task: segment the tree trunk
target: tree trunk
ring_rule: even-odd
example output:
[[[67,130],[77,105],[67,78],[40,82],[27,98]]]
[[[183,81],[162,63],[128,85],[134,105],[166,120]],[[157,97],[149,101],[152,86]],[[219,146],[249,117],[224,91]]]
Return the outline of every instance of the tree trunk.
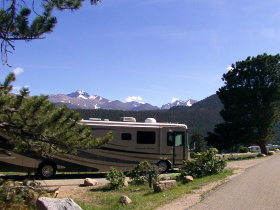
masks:
[[[266,142],[265,141],[262,141],[258,142],[258,144],[259,148],[260,146],[261,152],[262,154],[266,154],[267,156],[268,152],[266,146]]]

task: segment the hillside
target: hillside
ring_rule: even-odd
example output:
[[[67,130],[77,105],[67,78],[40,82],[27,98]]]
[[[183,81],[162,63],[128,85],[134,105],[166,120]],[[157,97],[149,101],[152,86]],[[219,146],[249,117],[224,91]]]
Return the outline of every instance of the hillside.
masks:
[[[208,131],[209,132],[213,132],[215,125],[223,121],[219,114],[219,113],[223,106],[216,94],[214,94],[194,104],[190,107],[182,106],[175,106],[167,110],[161,110],[139,111],[128,111],[110,110],[106,110],[98,109],[100,110],[84,109],[78,109],[77,111],[81,114],[84,119],[92,118],[96,118],[107,119],[114,121],[119,121],[121,117],[135,117],[137,121],[143,122],[147,118],[155,118],[159,122],[165,122],[182,123],[188,126],[190,135],[196,132],[201,132],[206,135]],[[280,142],[280,122],[276,127],[275,131],[277,141]]]
[[[219,115],[222,105],[216,95],[213,95],[201,101],[194,104],[190,107],[182,106],[175,106],[168,110],[161,110],[139,111],[130,111],[108,110],[97,110],[81,109],[75,110],[80,113],[84,119],[92,118],[99,118],[119,121],[121,117],[135,117],[137,121],[145,121],[146,118],[155,118],[159,122],[165,122],[182,123],[187,125],[191,134],[195,132],[202,132],[206,134],[208,132],[213,131],[214,125],[223,121]]]

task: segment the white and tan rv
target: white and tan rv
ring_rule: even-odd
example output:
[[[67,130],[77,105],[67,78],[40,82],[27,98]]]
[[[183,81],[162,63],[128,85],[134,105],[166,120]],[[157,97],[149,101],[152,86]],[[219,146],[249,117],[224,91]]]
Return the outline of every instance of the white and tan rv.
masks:
[[[76,154],[59,155],[50,160],[39,160],[35,164],[34,161],[27,161],[33,165],[28,164],[24,164],[24,160],[19,161],[20,157],[16,154],[10,153],[0,155],[1,166],[5,160],[9,160],[21,168],[27,170],[36,169],[36,172],[45,178],[52,177],[55,175],[56,171],[61,172],[102,172],[109,171],[111,167],[124,171],[128,171],[133,168],[142,161],[146,160],[150,163],[162,167],[164,171],[176,168],[182,164],[189,156],[187,127],[185,124],[165,123],[158,123],[154,118],[149,118],[144,122],[136,122],[135,118],[125,117],[120,121],[116,121],[102,120],[94,118],[87,120],[82,120],[79,124],[90,126],[93,131],[94,137],[103,137],[111,130],[115,137],[108,143],[97,149],[81,150]],[[14,165],[8,168],[16,168]]]

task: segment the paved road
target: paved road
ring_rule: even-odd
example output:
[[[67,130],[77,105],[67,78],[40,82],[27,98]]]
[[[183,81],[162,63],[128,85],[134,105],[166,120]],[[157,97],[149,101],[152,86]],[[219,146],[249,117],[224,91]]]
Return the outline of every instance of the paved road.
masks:
[[[234,179],[219,188],[211,193],[199,203],[192,207],[188,208],[188,210],[256,210],[276,210],[280,209],[280,155],[275,155],[275,156],[248,169],[242,174],[238,176]]]

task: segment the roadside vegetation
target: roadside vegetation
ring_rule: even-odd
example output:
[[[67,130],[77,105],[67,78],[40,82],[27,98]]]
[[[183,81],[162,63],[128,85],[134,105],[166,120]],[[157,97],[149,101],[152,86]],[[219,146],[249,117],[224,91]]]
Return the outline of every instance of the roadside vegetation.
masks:
[[[86,190],[84,195],[79,199],[73,199],[83,210],[116,209],[154,209],[171,202],[185,194],[191,194],[195,190],[200,189],[205,185],[216,181],[223,180],[227,177],[233,174],[233,169],[229,170],[225,170],[228,161],[234,161],[264,157],[259,153],[231,154],[217,155],[217,149],[212,148],[204,152],[196,153],[191,159],[184,162],[178,173],[168,174],[161,174],[161,168],[151,165],[146,161],[142,161],[126,174],[113,168],[106,174],[106,179],[109,180],[109,184],[104,186],[97,186],[90,189]],[[36,200],[40,197],[56,197],[56,190],[49,190],[40,186],[36,181],[27,181],[0,180],[0,205],[1,209],[35,209]],[[172,188],[169,190],[161,192],[155,192],[152,184],[163,180],[176,180],[177,187]],[[122,195],[127,195],[133,202],[129,204],[122,204],[118,202]],[[184,182],[185,176],[191,176],[195,179],[192,181]]]
[[[193,159],[185,161],[184,162],[178,173],[172,174],[168,176],[168,179],[176,180],[177,186],[166,191],[159,192],[155,192],[151,184],[159,181],[166,176],[160,176],[160,168],[150,165],[147,161],[143,161],[128,173],[127,176],[130,180],[128,186],[125,182],[124,174],[112,168],[107,174],[107,178],[110,182],[110,184],[106,186],[91,190],[88,194],[89,198],[90,198],[88,202],[80,201],[76,201],[84,210],[89,209],[154,209],[160,206],[171,202],[185,194],[191,194],[195,189],[199,189],[204,185],[211,182],[223,179],[232,174],[232,170],[225,171],[224,169],[227,163],[226,159],[220,157],[216,157],[218,150],[213,147],[205,152],[200,153]],[[132,204],[122,204],[118,202],[119,198],[123,195],[127,195],[132,200]],[[184,176],[190,176],[195,177],[194,181],[184,182]]]
[[[101,188],[93,190],[87,193],[91,197],[87,202],[76,200],[74,201],[79,204],[83,210],[88,210],[123,209],[144,209],[146,210],[151,209],[155,209],[158,207],[171,202],[180,197],[184,194],[191,194],[194,190],[199,189],[204,185],[218,180],[222,180],[231,175],[232,175],[233,171],[231,170],[227,170],[220,174],[211,175],[201,178],[195,179],[194,181],[187,184],[183,184],[179,180],[177,183],[177,187],[172,189],[168,191],[158,193],[154,193],[153,189],[149,187],[148,183],[141,185],[133,185],[131,184],[127,187],[119,189],[111,190],[108,188]],[[118,199],[124,194],[128,195],[132,202],[131,204],[127,205],[118,203]]]
[[[43,188],[38,182],[34,181],[27,181],[29,180],[22,181],[6,180],[0,179],[0,209],[6,210],[11,209],[11,210],[16,209],[20,209],[18,210],[25,209],[36,209],[36,202],[39,197],[54,197],[57,189],[53,190],[49,190],[48,188]]]
[[[109,182],[109,184],[105,186],[100,186],[89,191],[87,197],[91,198],[86,202],[77,200],[75,201],[84,209],[117,209],[121,208],[128,209],[153,209],[159,206],[172,201],[187,193],[192,193],[194,189],[199,189],[203,184],[222,179],[233,173],[230,171],[224,171],[227,160],[220,157],[216,157],[217,150],[213,148],[205,152],[199,153],[195,159],[185,161],[179,171],[179,173],[168,175],[168,179],[176,180],[177,187],[172,188],[169,190],[158,193],[154,191],[152,184],[156,183],[161,180],[161,168],[159,167],[150,165],[146,160],[142,162],[126,174],[113,168],[107,173],[106,177]],[[2,209],[11,209],[14,207],[29,207],[30,209],[35,208],[36,199],[41,196],[47,196],[51,198],[52,194],[47,195],[47,192],[34,182],[29,183],[28,181],[21,182],[11,181],[9,180],[0,182],[0,206],[5,207]],[[126,205],[118,203],[118,199],[125,193],[132,200],[131,204]],[[191,176],[196,177],[194,181],[184,182],[184,176]],[[130,179],[128,184],[126,176]]]

